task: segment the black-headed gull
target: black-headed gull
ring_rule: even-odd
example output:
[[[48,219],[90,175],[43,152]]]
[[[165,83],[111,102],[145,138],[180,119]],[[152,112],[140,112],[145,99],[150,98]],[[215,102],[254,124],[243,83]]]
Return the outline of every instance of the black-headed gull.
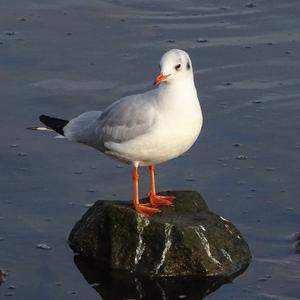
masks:
[[[164,54],[160,61],[160,72],[153,83],[159,87],[144,93],[125,97],[115,102],[102,111],[88,111],[68,121],[47,116],[40,116],[40,121],[69,140],[85,144],[91,146],[113,158],[133,165],[133,183],[134,187],[133,204],[136,211],[145,215],[152,215],[161,211],[156,206],[164,205],[171,206],[174,196],[161,196],[156,194],[155,187],[155,165],[176,158],[185,152],[193,145],[200,133],[203,121],[202,114],[194,82],[192,64],[189,56],[184,50],[172,49]],[[138,184],[138,166],[148,166],[150,174],[150,181],[149,204],[143,204],[139,203]]]

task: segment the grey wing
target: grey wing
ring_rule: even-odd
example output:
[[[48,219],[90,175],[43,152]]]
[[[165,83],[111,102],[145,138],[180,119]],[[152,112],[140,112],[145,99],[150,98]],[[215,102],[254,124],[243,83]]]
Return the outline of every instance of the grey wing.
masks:
[[[103,112],[100,111],[89,111],[84,113],[69,121],[69,122],[64,128],[64,134],[67,139],[74,141],[92,146],[97,146],[97,139],[95,135],[95,129],[97,126],[97,121]]]
[[[98,119],[99,125],[97,129],[97,134],[101,139],[104,146],[106,142],[122,143],[128,141],[146,133],[151,129],[156,120],[157,114],[156,112],[155,101],[151,101],[151,93],[131,96],[122,99],[112,105],[105,110]]]

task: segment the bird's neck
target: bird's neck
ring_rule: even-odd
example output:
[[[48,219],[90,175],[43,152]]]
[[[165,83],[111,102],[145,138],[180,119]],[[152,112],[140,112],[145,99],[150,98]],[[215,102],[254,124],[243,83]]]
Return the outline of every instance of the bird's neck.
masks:
[[[201,114],[201,110],[200,105],[198,98],[196,89],[193,80],[186,80],[179,83],[177,82],[165,83],[160,86],[158,90],[158,97],[159,105],[162,111],[168,112],[168,114],[172,114],[172,112],[183,118],[193,118],[194,116],[198,117],[198,114]]]
[[[173,82],[162,82],[162,83],[159,87],[159,94],[163,96],[167,95],[178,96],[178,97],[182,96],[191,97],[196,96],[197,98],[197,94],[195,86],[193,77],[191,77],[184,80],[177,80]]]

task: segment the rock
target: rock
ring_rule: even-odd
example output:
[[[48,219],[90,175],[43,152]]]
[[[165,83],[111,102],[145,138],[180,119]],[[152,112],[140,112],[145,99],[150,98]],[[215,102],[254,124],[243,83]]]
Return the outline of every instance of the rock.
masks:
[[[245,6],[248,8],[252,8],[256,7],[256,4],[252,3],[247,3]]]
[[[14,293],[10,292],[7,292],[2,295],[6,297],[10,297],[14,296]]]
[[[119,269],[149,276],[192,276],[196,275],[204,277],[217,276],[228,278],[240,271],[248,265],[251,259],[249,247],[239,232],[232,223],[208,210],[207,205],[199,193],[192,191],[178,192],[172,192],[176,197],[173,207],[162,207],[162,213],[149,218],[135,212],[129,203],[110,201],[97,201],[83,216],[80,221],[76,223],[69,237],[70,246],[78,255],[100,261],[112,269]]]
[[[16,288],[16,286],[14,285],[9,285],[7,288],[10,290],[15,290]]]
[[[7,274],[4,270],[0,269],[0,286],[4,281],[5,283],[5,278],[7,275]]]
[[[246,160],[249,158],[245,155],[242,154],[237,156],[236,155],[235,159],[240,160]]]
[[[51,246],[47,245],[49,244],[43,243],[38,243],[40,244],[36,244],[36,248],[44,250],[51,250],[52,249]]]
[[[206,39],[197,39],[196,42],[199,43],[208,43],[208,40]]]
[[[295,249],[296,253],[299,253],[300,255],[300,233],[296,233],[294,236],[294,241],[296,242],[295,245]]]

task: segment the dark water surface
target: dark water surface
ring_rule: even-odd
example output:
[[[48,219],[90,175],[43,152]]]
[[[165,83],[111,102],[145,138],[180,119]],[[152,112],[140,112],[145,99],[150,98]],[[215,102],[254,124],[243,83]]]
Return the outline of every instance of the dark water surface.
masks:
[[[99,294],[85,279],[74,263],[73,254],[66,242],[69,231],[91,203],[98,199],[131,199],[131,170],[82,145],[73,144],[61,139],[53,139],[53,135],[25,131],[26,127],[37,124],[37,117],[43,113],[69,118],[87,110],[100,110],[120,97],[149,89],[158,70],[158,61],[163,52],[174,47],[186,49],[191,56],[205,121],[201,137],[187,155],[158,167],[158,190],[197,190],[202,194],[211,209],[229,219],[239,228],[251,247],[254,258],[246,272],[229,284],[224,285],[209,295],[206,299],[300,299],[300,257],[294,252],[292,235],[300,230],[300,98],[300,2],[296,0],[278,1],[258,0],[249,5],[249,1],[163,1],[33,0],[12,0],[0,2],[0,109],[1,115],[0,146],[0,268],[6,271],[5,281],[0,287],[0,300],[12,295],[11,299],[100,299]],[[148,178],[143,170],[141,197],[147,193]],[[51,249],[40,249],[35,246],[45,242]]]

